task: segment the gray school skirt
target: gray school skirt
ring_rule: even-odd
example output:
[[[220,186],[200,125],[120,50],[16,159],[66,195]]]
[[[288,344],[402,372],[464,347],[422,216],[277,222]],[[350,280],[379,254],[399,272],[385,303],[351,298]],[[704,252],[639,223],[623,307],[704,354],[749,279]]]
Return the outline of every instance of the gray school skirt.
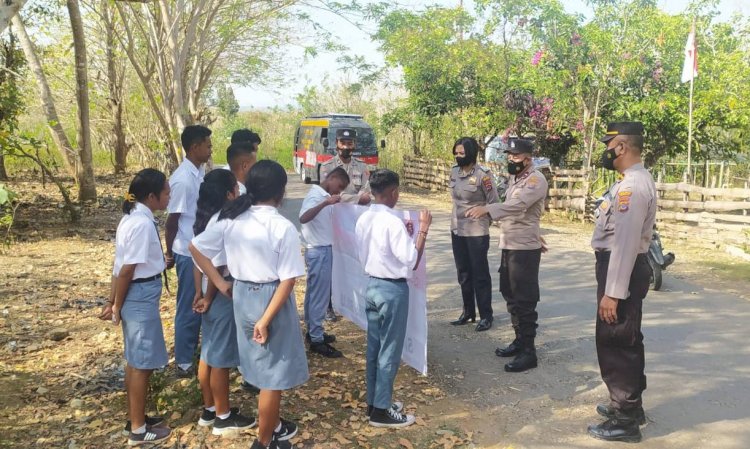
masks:
[[[158,278],[151,281],[142,283],[131,283],[120,314],[124,341],[124,355],[127,362],[132,368],[147,370],[160,368],[167,365],[168,359],[159,309],[159,305],[162,289],[162,280]]]
[[[233,368],[239,366],[239,358],[235,320],[232,300],[217,292],[207,312],[202,315],[202,335],[200,359],[210,366],[216,368]]]
[[[244,380],[264,390],[287,390],[305,383],[309,377],[308,365],[296,306],[293,293],[289,297],[270,324],[268,338],[265,344],[261,345],[252,340],[255,322],[262,317],[279,283],[278,281],[261,284],[250,282],[235,280],[233,291],[233,301],[240,361]]]

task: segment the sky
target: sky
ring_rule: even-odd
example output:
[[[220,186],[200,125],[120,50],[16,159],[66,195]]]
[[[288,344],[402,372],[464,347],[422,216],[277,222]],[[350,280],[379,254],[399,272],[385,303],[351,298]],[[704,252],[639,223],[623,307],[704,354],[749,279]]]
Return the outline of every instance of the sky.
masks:
[[[265,88],[233,86],[235,94],[242,110],[281,107],[295,103],[294,98],[308,84],[314,85],[316,81],[327,78],[332,81],[340,79],[337,73],[338,65],[336,60],[340,54],[323,53],[301,65],[296,65],[298,73],[292,74],[285,86],[274,88]],[[380,65],[384,64],[383,54],[378,50],[378,44],[370,40],[369,33],[375,31],[374,23],[370,28],[361,29],[335,14],[321,11],[311,12],[314,19],[337,37],[339,41],[349,47],[349,54],[364,56],[368,63]],[[739,12],[745,15],[750,15],[750,0],[720,0],[721,19],[727,19],[734,13]],[[460,0],[434,0],[428,1],[402,0],[398,3],[404,7],[419,10],[428,5],[457,6]],[[671,13],[678,13],[684,10],[689,3],[689,0],[659,0],[659,8]],[[589,15],[591,11],[584,0],[562,0],[568,12]],[[470,0],[464,0],[465,7],[471,7]],[[296,50],[298,59],[301,57],[301,50]],[[295,50],[290,50],[294,56]]]

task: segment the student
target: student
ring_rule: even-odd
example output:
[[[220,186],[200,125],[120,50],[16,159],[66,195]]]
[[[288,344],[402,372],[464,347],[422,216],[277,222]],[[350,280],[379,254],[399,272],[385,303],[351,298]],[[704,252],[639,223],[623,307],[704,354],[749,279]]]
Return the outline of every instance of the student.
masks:
[[[237,185],[239,189],[239,195],[244,195],[246,192],[244,181],[251,167],[255,164],[257,156],[257,147],[253,146],[250,142],[237,142],[231,144],[227,149],[227,157],[228,167],[237,180]]]
[[[247,128],[239,129],[234,131],[231,136],[231,144],[243,142],[247,142],[252,145],[256,154],[259,150],[259,146],[262,142],[260,135]]]
[[[283,167],[274,161],[265,160],[257,162],[250,171],[246,180],[248,193],[227,204],[222,210],[216,223],[207,227],[205,231],[193,239],[190,249],[197,264],[221,293],[233,299],[241,366],[248,381],[260,388],[258,404],[258,437],[252,445],[253,449],[276,448],[291,448],[289,441],[297,432],[296,424],[279,418],[279,414],[282,390],[293,388],[306,382],[309,376],[308,366],[293,293],[295,279],[305,273],[298,234],[293,224],[283,217],[277,210],[284,196],[288,176]],[[226,265],[235,282],[226,281],[210,261],[223,250],[226,254]]]
[[[204,169],[202,165],[208,161],[211,155],[211,130],[200,125],[191,125],[184,128],[181,137],[181,142],[186,154],[185,159],[170,177],[171,197],[168,208],[169,215],[166,224],[167,267],[176,266],[178,280],[177,299],[174,327],[175,328],[174,347],[177,376],[183,378],[192,377],[195,373],[193,361],[198,342],[200,330],[201,316],[192,310],[192,304],[195,293],[193,270],[193,263],[188,248],[189,243],[193,236],[193,227],[200,184],[204,175]]]
[[[420,211],[420,225],[417,237],[414,243],[404,222],[392,211],[399,198],[399,176],[388,169],[379,169],[372,173],[369,180],[374,202],[366,212],[361,215],[356,224],[355,231],[359,260],[364,270],[370,277],[366,291],[367,337],[366,371],[368,415],[370,425],[377,427],[407,427],[415,422],[415,416],[401,414],[403,404],[392,402],[393,385],[400,363],[407,324],[409,291],[407,280],[418,266],[422,256],[432,216],[428,210]]]
[[[196,294],[193,304],[194,311],[202,314],[202,338],[198,377],[205,407],[198,422],[200,426],[213,426],[212,434],[221,435],[233,431],[255,427],[255,419],[240,414],[238,409],[230,409],[229,400],[229,378],[230,370],[240,365],[232,300],[217,292],[215,286],[208,281],[204,288],[203,275],[196,266],[194,271],[195,275]],[[217,221],[219,212],[224,204],[238,196],[238,187],[236,179],[232,173],[226,170],[214,170],[206,175],[200,188],[194,230],[196,236],[202,233],[208,224]],[[231,279],[226,270],[225,256],[223,252],[212,259],[212,263],[222,272],[226,279]]]
[[[329,358],[342,357],[342,353],[329,344],[335,342],[335,335],[324,334],[323,323],[331,296],[332,248],[333,235],[332,224],[332,210],[329,206],[341,201],[340,193],[348,186],[349,176],[342,167],[336,167],[319,185],[312,185],[302,204],[299,217],[306,247],[305,260],[307,267],[307,285],[304,302],[304,317],[307,328],[306,338],[309,343],[311,351]]]
[[[153,211],[166,209],[170,196],[170,188],[165,175],[155,169],[144,169],[136,174],[130,185],[123,204],[124,215],[117,228],[114,264],[110,297],[99,318],[122,325],[126,364],[125,379],[129,419],[125,428],[128,434],[128,445],[133,446],[158,442],[167,439],[172,432],[169,428],[160,425],[164,418],[145,416],[145,409],[149,378],[153,370],[165,366],[168,361],[159,309],[162,286],[161,275],[165,268],[165,260]]]

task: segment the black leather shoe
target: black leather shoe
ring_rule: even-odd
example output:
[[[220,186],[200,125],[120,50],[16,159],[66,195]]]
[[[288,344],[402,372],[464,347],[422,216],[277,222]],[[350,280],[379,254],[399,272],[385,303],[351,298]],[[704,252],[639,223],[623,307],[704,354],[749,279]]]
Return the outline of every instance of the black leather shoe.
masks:
[[[596,408],[597,413],[602,416],[608,419],[615,418],[617,411],[613,406],[603,404],[599,404]],[[641,406],[636,409],[627,413],[640,425],[644,425],[646,421],[644,409]]]
[[[325,343],[311,343],[309,347],[310,351],[321,355],[328,358],[339,358],[344,355],[329,344]]]
[[[479,332],[489,330],[492,326],[493,320],[491,319],[486,319],[486,318],[480,320],[475,329],[476,332]]]
[[[332,334],[323,333],[323,342],[329,344],[336,342],[336,336]],[[309,333],[305,333],[305,338],[308,344],[312,343],[311,337]]]
[[[496,356],[501,357],[512,357],[520,354],[523,348],[517,340],[515,340],[505,348],[496,348],[495,352]]]
[[[522,372],[537,367],[537,357],[534,349],[523,349],[514,359],[514,360],[508,363],[504,367],[505,372]]]
[[[457,320],[453,321],[450,322],[450,324],[455,326],[464,325],[468,323],[469,322],[475,322],[476,318],[475,316],[471,316],[467,315],[464,311],[461,315]]]
[[[642,435],[637,422],[630,418],[625,418],[615,417],[597,425],[590,425],[588,428],[589,435],[597,439],[608,441],[614,441],[636,443],[641,441]]]

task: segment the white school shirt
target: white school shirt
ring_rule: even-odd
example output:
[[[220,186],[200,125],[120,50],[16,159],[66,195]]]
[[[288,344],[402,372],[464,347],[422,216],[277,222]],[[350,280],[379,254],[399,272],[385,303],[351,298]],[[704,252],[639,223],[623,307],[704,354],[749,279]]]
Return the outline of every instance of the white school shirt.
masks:
[[[391,208],[381,204],[372,204],[369,209],[360,216],[356,223],[355,232],[359,260],[365,272],[369,275],[375,277],[389,279],[411,278],[418,256],[414,242],[407,232],[406,226],[402,219],[397,216]]]
[[[113,275],[118,276],[121,269],[124,265],[136,264],[133,279],[149,278],[161,273],[166,268],[163,252],[158,233],[156,221],[152,212],[148,207],[138,201],[129,214],[125,214],[118,225],[116,235],[115,256],[113,270]]]
[[[233,279],[258,283],[265,283],[295,278],[305,274],[305,267],[298,232],[292,223],[281,215],[274,206],[253,206],[234,219],[225,218],[208,226],[205,231],[193,239],[192,243],[201,254],[212,259],[224,250],[226,254],[226,264]]]
[[[332,219],[332,205],[328,205],[319,212],[314,219],[307,223],[301,225],[301,232],[307,248],[321,247],[332,245],[333,238]],[[313,185],[303,201],[299,215],[300,219],[304,213],[318,205],[331,195],[318,185]]]
[[[204,167],[198,168],[186,158],[170,177],[169,182],[171,190],[168,208],[168,213],[179,213],[178,228],[172,247],[174,253],[190,257],[189,244],[194,235],[193,230],[200,186],[203,181]]]

